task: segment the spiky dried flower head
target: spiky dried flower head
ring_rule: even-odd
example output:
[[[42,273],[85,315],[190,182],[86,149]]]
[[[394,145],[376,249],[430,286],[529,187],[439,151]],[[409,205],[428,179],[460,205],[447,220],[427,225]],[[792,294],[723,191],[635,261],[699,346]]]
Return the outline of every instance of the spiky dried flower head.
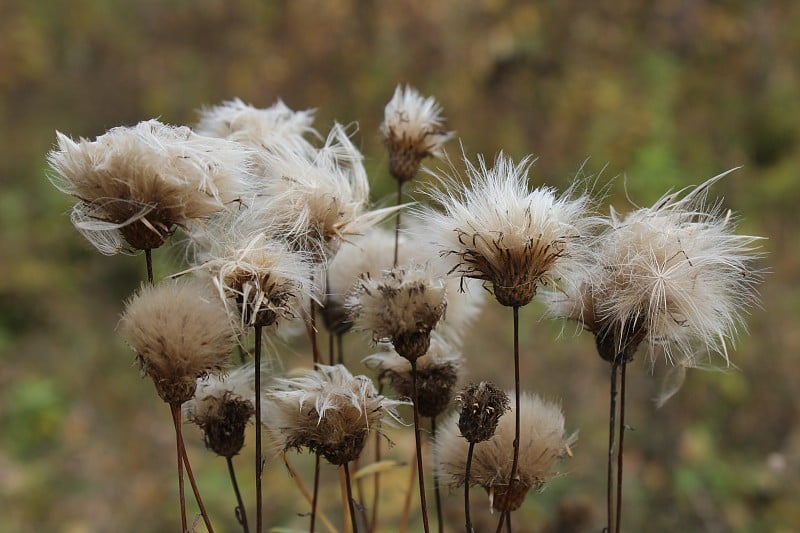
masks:
[[[448,190],[428,189],[427,194],[442,207],[442,212],[423,207],[422,215],[435,230],[440,252],[453,260],[452,271],[464,277],[475,278],[489,284],[500,305],[517,307],[524,306],[532,300],[539,284],[561,285],[567,283],[586,251],[595,221],[587,212],[591,203],[587,194],[575,195],[573,189],[561,195],[548,186],[529,190],[526,178],[532,159],[526,158],[516,165],[501,152],[490,169],[481,155],[477,167],[465,159],[468,183],[458,183],[454,177],[438,176]]]
[[[515,433],[515,417],[510,415],[501,417],[495,435],[489,440],[477,443],[474,448],[469,484],[482,486],[488,493],[492,508],[500,512],[513,511],[519,508],[530,489],[542,489],[547,481],[556,474],[552,469],[558,459],[571,453],[570,448],[577,438],[577,434],[565,435],[564,417],[558,405],[541,399],[537,395],[525,393],[521,398],[521,430],[517,476],[509,488],[509,480],[513,459],[513,444]],[[455,487],[465,484],[465,469],[469,442],[461,436],[457,423],[461,413],[455,412],[446,420],[437,436],[435,446],[440,464],[439,473],[442,483]],[[515,412],[513,394],[511,395],[511,413]]]
[[[392,98],[385,108],[385,117],[380,129],[389,152],[389,170],[392,176],[402,183],[413,179],[417,172],[422,159],[428,156],[442,157],[443,153],[443,144],[454,137],[454,132],[448,131],[444,126],[444,120],[441,115],[442,110],[433,97],[422,97],[418,91],[408,85],[404,88],[398,85]]]
[[[239,197],[245,180],[248,151],[238,143],[196,135],[189,128],[169,126],[151,119],[132,127],[113,128],[93,141],[81,139],[77,142],[58,132],[58,148],[48,154],[49,164],[55,172],[52,181],[59,190],[78,199],[71,216],[73,224],[99,251],[107,255],[157,248],[179,227],[194,219],[209,218]]]
[[[444,284],[440,278],[433,277],[427,267],[414,265],[385,271],[380,277],[374,278],[369,275],[363,275],[349,295],[347,301],[347,306],[353,318],[355,326],[359,330],[371,332],[374,342],[387,342],[392,344],[396,352],[413,363],[419,357],[425,354],[429,348],[431,332],[444,314],[447,305]]]
[[[430,346],[426,354],[416,360],[418,409],[421,416],[432,418],[441,414],[448,407],[463,364],[463,356],[444,339],[433,331]],[[412,368],[410,362],[392,350],[371,355],[364,359],[364,364],[378,372],[381,379],[388,379],[392,386],[402,397],[413,399]]]
[[[381,431],[382,424],[394,420],[400,422],[395,408],[405,402],[387,399],[378,393],[370,379],[362,375],[354,376],[342,365],[328,366],[319,364],[314,371],[310,370],[300,377],[275,379],[273,388],[267,392],[264,402],[265,425],[282,450],[307,448],[314,453],[321,455],[332,464],[341,465],[358,458],[370,431]]]
[[[181,280],[174,282],[165,282],[155,286],[145,286],[127,302],[120,324],[120,330],[136,353],[142,372],[153,380],[159,395],[164,401],[172,405],[180,404],[190,399],[195,391],[197,378],[222,369],[229,358],[234,337],[224,308],[213,296],[209,296],[207,286],[195,280]]]
[[[194,269],[205,269],[211,274],[213,282],[227,308],[233,302],[237,306],[241,326],[270,326],[280,319],[291,319],[295,317],[302,305],[303,299],[315,292],[312,276],[311,262],[307,254],[290,250],[285,242],[271,238],[262,232],[243,234],[238,230],[241,217],[235,217],[227,224],[215,231],[211,247],[202,257],[202,263]]]
[[[258,211],[263,224],[277,228],[293,248],[311,253],[318,263],[323,263],[334,255],[345,236],[360,233],[387,216],[395,208],[368,211],[369,187],[362,155],[350,140],[344,127],[337,123],[332,129],[324,146],[311,155],[294,150],[291,146],[281,145],[264,155],[269,174],[261,185],[260,200],[250,208]]]
[[[473,383],[457,394],[456,399],[461,408],[458,419],[458,427],[463,437],[469,442],[476,443],[488,440],[494,436],[499,420],[510,408],[508,395],[503,391],[490,382],[483,381],[478,384]]]
[[[212,374],[197,379],[197,389],[193,398],[183,405],[184,416],[202,429],[206,447],[221,456],[230,458],[239,453],[244,445],[245,429],[255,411],[254,370],[253,365],[244,365],[224,375]]]
[[[685,190],[665,195],[653,207],[636,209],[621,218],[612,211],[608,229],[596,243],[594,267],[578,295],[568,294],[561,306],[563,315],[581,320],[596,336],[599,354],[610,362],[620,357],[628,361],[640,343],[646,343],[652,360],[657,348],[663,350],[669,362],[674,362],[676,350],[678,361],[694,361],[698,347],[721,354],[728,364],[727,344],[734,339],[746,308],[757,302],[756,286],[762,278],[754,263],[760,256],[756,246],[759,237],[735,234],[735,222],[730,212],[724,212],[719,204],[707,205],[706,200],[709,187],[728,173],[724,173],[689,191]]]

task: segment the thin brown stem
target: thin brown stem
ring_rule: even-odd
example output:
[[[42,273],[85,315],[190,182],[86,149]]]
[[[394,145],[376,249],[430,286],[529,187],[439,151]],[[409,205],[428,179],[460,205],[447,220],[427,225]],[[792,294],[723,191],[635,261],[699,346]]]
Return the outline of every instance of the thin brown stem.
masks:
[[[619,413],[619,445],[617,455],[617,476],[616,499],[616,517],[615,532],[619,533],[621,526],[622,504],[622,487],[624,446],[625,422],[625,402],[626,380],[626,372],[627,362],[623,360],[620,369],[620,390]]]
[[[344,364],[343,357],[343,334],[339,333],[336,337],[337,337],[337,347],[338,355],[337,360],[338,364]]]
[[[353,533],[356,533],[358,529],[357,525],[354,502],[352,494],[352,487],[349,469],[349,465],[346,461],[342,466],[344,470],[346,483],[346,492],[352,527]]]
[[[377,526],[378,512],[380,489],[380,475],[377,471],[373,478],[373,499],[371,517],[368,529],[370,533],[374,532]],[[375,431],[375,463],[379,463],[381,459],[381,437],[380,432]],[[379,380],[378,390],[378,394],[382,396],[384,384]],[[408,499],[410,502],[410,495]]]
[[[408,519],[410,511],[411,498],[413,490],[415,476],[416,478],[417,471],[416,450],[415,451],[415,458],[411,464],[410,473],[405,496],[403,509],[401,515],[400,524],[398,530],[399,533],[406,533]]]
[[[328,334],[328,357],[329,365],[333,366],[335,362],[334,338],[334,334],[330,332]]]
[[[396,268],[398,264],[399,237],[401,225],[401,212],[398,208],[396,219],[395,230],[395,239],[394,250],[393,267]],[[397,205],[400,206],[402,202],[403,184],[402,180],[398,180],[397,195]]]
[[[183,461],[181,441],[180,404],[170,405],[175,431],[176,439],[177,461],[178,478],[180,507],[182,528],[181,531],[184,533],[188,532],[187,524],[186,507],[184,487]]]
[[[190,463],[183,438],[181,432],[181,449],[185,470],[202,517],[207,529],[209,533],[213,533],[213,529],[207,512],[201,497],[199,491]]]
[[[294,481],[296,486],[309,505],[312,505],[312,497],[303,483],[296,470],[290,464],[285,452],[281,452],[280,454],[286,468],[290,476]],[[337,533],[338,530],[332,524],[323,511],[319,511],[317,514],[323,524],[330,533]]]
[[[320,466],[320,454],[317,452],[315,460],[315,466],[314,481],[311,506],[310,529],[309,528],[310,533],[314,533],[315,529],[316,513],[318,497]]]
[[[421,510],[423,525],[425,533],[429,533],[430,530],[428,521],[426,497],[425,492],[423,462],[421,444],[419,413],[418,402],[417,375],[416,360],[411,362],[413,413],[415,433],[416,456],[418,473]]]
[[[145,257],[146,261],[147,277],[148,283],[152,286],[154,283],[153,265],[152,256],[152,249],[145,249]]]
[[[262,326],[257,325],[254,327],[255,331],[254,362],[255,360],[255,413],[256,423],[255,446],[255,462],[256,508],[256,529],[257,533],[261,533],[263,529],[262,500],[262,469],[263,465],[261,432],[262,428],[261,405],[261,362]]]
[[[434,461],[433,459],[434,467],[434,488],[438,525],[438,533],[443,533],[443,529],[444,525],[443,518],[439,483],[438,470],[438,463],[436,453],[436,446],[433,447]],[[431,417],[431,436],[435,443],[436,436],[436,417]]]
[[[506,529],[507,533],[512,533],[511,516],[511,511],[507,511],[506,514]]]
[[[501,512],[500,515],[497,528],[496,533],[500,533],[502,530],[503,526],[505,523],[506,516],[506,512]]]
[[[613,460],[615,447],[616,419],[617,379],[618,361],[616,358],[611,365],[610,388],[609,432],[608,456],[607,467],[607,527],[606,532],[611,533],[612,529],[614,510],[614,503],[613,498],[614,494],[613,485],[614,481],[613,470]]]
[[[237,506],[235,509],[235,515],[239,523],[243,529],[243,533],[249,533],[246,511],[237,482],[235,471],[232,459],[232,457],[226,457],[229,474],[237,502]]]
[[[470,442],[466,461],[465,476],[464,502],[465,510],[465,525],[466,533],[473,533],[473,530],[470,513],[470,502],[469,498],[470,488],[470,477],[473,454],[475,444],[474,442]]]
[[[310,307],[308,331],[309,337],[312,347],[313,365],[320,363],[320,356],[317,339],[316,320],[316,309],[317,305],[313,298],[310,302]]]
[[[508,490],[512,492],[516,477],[519,458],[520,436],[521,432],[520,407],[521,398],[520,387],[519,346],[519,306],[513,306],[513,331],[514,353],[515,397],[515,437],[513,443],[513,459],[508,484]],[[505,513],[501,513],[496,533],[501,533]]]

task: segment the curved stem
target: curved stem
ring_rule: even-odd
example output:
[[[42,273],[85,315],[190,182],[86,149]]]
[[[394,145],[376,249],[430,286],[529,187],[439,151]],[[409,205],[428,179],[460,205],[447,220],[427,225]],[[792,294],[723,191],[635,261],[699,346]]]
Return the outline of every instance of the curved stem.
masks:
[[[240,492],[237,481],[233,462],[231,457],[226,457],[229,474],[237,502],[237,506],[235,510],[235,513],[237,520],[243,528],[243,533],[249,533],[246,511]]]
[[[395,232],[395,241],[394,250],[393,267],[397,268],[398,262],[399,236],[401,224],[401,212],[398,208],[396,219]],[[397,206],[401,205],[402,201],[403,183],[401,180],[397,180],[398,181],[397,194]]]
[[[255,413],[256,423],[255,446],[255,462],[256,506],[256,532],[261,533],[263,528],[262,503],[262,466],[263,468],[261,429],[262,429],[261,406],[261,362],[262,326],[255,325],[255,334],[254,358],[255,362]]]
[[[624,437],[625,429],[625,402],[626,380],[626,373],[627,361],[622,361],[620,371],[620,400],[619,411],[620,415],[619,428],[619,445],[617,457],[617,467],[616,520],[615,529],[616,533],[620,533],[622,509],[622,490]]]
[[[310,533],[314,533],[315,529],[316,516],[316,512],[318,497],[319,480],[320,466],[320,455],[318,452],[316,455],[315,464],[314,483],[313,487],[311,507],[310,528]]]
[[[213,529],[207,512],[201,497],[199,491],[190,463],[181,432],[181,449],[185,470],[202,517],[207,529],[209,533],[213,533]]]
[[[181,442],[180,409],[180,404],[174,404],[170,406],[175,429],[176,441],[178,478],[180,509],[181,513],[182,533],[188,532],[187,526],[186,507],[184,488],[183,461]]]
[[[415,436],[416,454],[419,484],[421,510],[424,529],[425,533],[429,533],[430,530],[428,521],[426,497],[425,492],[423,463],[421,445],[419,414],[418,403],[417,376],[416,360],[411,362],[412,371],[413,409]]]
[[[354,502],[352,494],[352,487],[349,469],[349,465],[346,461],[342,466],[344,470],[346,482],[346,492],[352,527],[352,531],[356,533],[358,528],[357,525]]]
[[[434,488],[438,525],[438,533],[443,533],[443,527],[444,527],[439,483],[438,468],[438,463],[436,453],[436,448],[434,445],[433,450],[434,457],[433,461],[434,465]],[[431,417],[431,435],[435,443],[436,433],[436,416]]]
[[[615,445],[616,421],[617,374],[618,366],[617,358],[611,365],[610,388],[609,434],[607,473],[607,532],[611,533],[612,527],[614,510],[613,493],[613,461]]]
[[[465,525],[466,533],[473,533],[470,512],[470,502],[469,498],[470,488],[470,474],[474,448],[475,444],[474,442],[470,442],[467,456],[465,472],[465,486],[464,495],[465,517]]]

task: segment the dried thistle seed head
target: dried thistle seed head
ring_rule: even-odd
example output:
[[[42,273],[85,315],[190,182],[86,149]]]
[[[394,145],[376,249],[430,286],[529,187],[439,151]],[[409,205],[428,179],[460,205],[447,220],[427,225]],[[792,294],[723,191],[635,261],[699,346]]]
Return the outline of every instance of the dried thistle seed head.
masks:
[[[467,160],[467,179],[462,181],[452,176],[437,176],[448,190],[427,189],[427,194],[442,207],[443,212],[423,207],[421,214],[435,231],[435,239],[441,254],[451,259],[453,272],[465,277],[477,279],[489,284],[498,302],[506,306],[519,307],[531,302],[539,284],[562,286],[569,283],[577,268],[584,263],[580,260],[588,251],[588,238],[592,233],[595,220],[587,215],[591,202],[587,195],[573,195],[573,189],[560,197],[553,188],[545,187],[529,190],[526,177],[532,160],[525,158],[517,165],[500,153],[493,168],[488,168],[480,155],[477,167]]]
[[[264,423],[281,449],[304,448],[321,455],[332,464],[340,465],[358,458],[370,431],[381,431],[381,425],[393,419],[399,421],[396,409],[402,402],[387,399],[378,393],[371,381],[365,376],[354,376],[342,365],[329,366],[317,365],[317,369],[297,378],[276,380],[273,388],[267,392],[263,411],[265,415]]]
[[[456,396],[456,400],[461,407],[458,422],[458,427],[462,435],[467,441],[476,443],[488,440],[494,435],[501,416],[510,408],[508,395],[503,391],[490,382],[483,381],[478,384],[472,384],[464,389]]]
[[[418,404],[419,414],[425,417],[433,418],[445,411],[449,404],[463,364],[463,357],[445,339],[433,332],[429,349],[426,354],[416,360]],[[410,362],[393,351],[372,354],[363,360],[369,368],[375,369],[382,378],[387,378],[393,387],[402,397],[413,399],[413,387]]]
[[[444,314],[446,307],[445,289],[442,280],[433,277],[427,267],[414,265],[385,271],[380,278],[373,278],[364,274],[349,295],[347,301],[347,306],[352,315],[355,327],[363,331],[371,331],[374,342],[390,342],[398,354],[412,362],[427,352],[430,344],[430,333]]]
[[[249,224],[247,209],[238,215],[218,222],[207,234],[209,244],[208,249],[198,256],[199,263],[194,269],[208,272],[227,309],[234,304],[238,310],[240,327],[251,326],[268,326],[280,319],[290,320],[296,316],[305,297],[315,294],[310,257],[306,254],[291,251],[284,242],[272,239],[263,232],[241,233]]]
[[[256,213],[255,219],[260,227],[265,225],[273,227],[289,242],[293,249],[310,253],[317,263],[323,263],[333,257],[345,237],[362,232],[387,216],[396,208],[367,211],[369,187],[362,155],[350,140],[344,128],[337,124],[331,131],[324,146],[312,154],[298,152],[290,146],[277,145],[268,153],[263,154],[269,173],[261,184],[261,195],[251,207]]]
[[[58,148],[48,154],[49,165],[57,173],[52,178],[54,185],[61,191],[78,199],[71,216],[73,224],[100,252],[108,255],[156,248],[162,245],[178,226],[183,226],[195,219],[205,219],[222,210],[240,195],[244,186],[249,152],[239,143],[196,135],[189,128],[168,126],[153,119],[131,127],[116,127],[93,141],[82,139],[76,142],[58,132]]]
[[[135,351],[143,373],[153,379],[159,396],[170,405],[181,404],[191,398],[195,391],[197,378],[211,372],[220,371],[229,359],[234,336],[228,322],[227,313],[217,300],[208,296],[207,286],[193,280],[175,282],[165,282],[155,287],[145,286],[128,301],[120,325],[120,330]]]
[[[524,394],[521,398],[521,431],[519,460],[516,478],[509,488],[509,479],[513,458],[513,444],[515,433],[515,416],[508,415],[501,418],[494,436],[489,440],[475,444],[469,482],[473,485],[480,485],[488,492],[493,509],[502,512],[517,510],[530,489],[542,489],[547,481],[554,476],[553,467],[557,460],[570,452],[569,448],[576,440],[578,434],[565,435],[564,418],[559,406],[543,400],[532,394]],[[460,434],[457,424],[460,414],[454,412],[442,425],[436,439],[437,456],[440,462],[438,471],[442,483],[455,487],[464,485],[466,460],[469,444]],[[514,410],[513,394],[511,398],[512,414]]]
[[[390,155],[389,170],[394,178],[401,182],[411,181],[416,174],[422,159],[431,155],[437,157],[443,156],[443,144],[454,137],[454,132],[446,131],[440,108],[433,97],[423,98],[414,88],[398,86],[392,98],[385,108],[385,118],[380,128]]]
[[[195,131],[202,135],[232,140],[253,148],[254,171],[255,175],[263,175],[266,171],[263,165],[262,151],[270,151],[276,146],[288,146],[296,152],[312,154],[315,150],[314,146],[306,139],[307,135],[318,140],[321,135],[313,128],[314,110],[293,111],[280,100],[267,109],[256,108],[237,98],[202,110]]]
[[[561,302],[562,316],[578,319],[596,335],[598,351],[607,360],[630,359],[640,343],[646,344],[652,361],[657,350],[663,350],[669,363],[694,358],[698,348],[721,354],[728,365],[727,341],[733,341],[747,307],[757,302],[756,286],[762,279],[754,264],[761,255],[756,248],[757,237],[734,234],[735,226],[729,212],[724,214],[719,205],[706,206],[707,189],[725,174],[708,181],[690,192],[682,191],[666,195],[652,207],[638,209],[621,218],[613,211],[606,231],[600,236],[595,247],[593,264],[583,290],[574,294],[567,292]]]
[[[236,369],[223,376],[210,374],[197,380],[197,389],[194,397],[183,405],[184,416],[190,421],[198,425],[203,430],[206,447],[221,456],[230,458],[238,454],[243,447],[246,427],[255,412],[254,403],[254,369],[251,364]]]

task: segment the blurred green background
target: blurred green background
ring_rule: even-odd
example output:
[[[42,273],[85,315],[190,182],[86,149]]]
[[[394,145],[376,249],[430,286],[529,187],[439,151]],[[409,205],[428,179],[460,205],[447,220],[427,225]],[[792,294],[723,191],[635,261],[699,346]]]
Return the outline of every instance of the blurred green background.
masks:
[[[377,127],[397,83],[409,83],[438,99],[467,153],[537,155],[532,182],[566,187],[579,171],[613,182],[607,201],[621,210],[651,203],[668,189],[698,183],[733,166],[743,166],[711,191],[742,216],[741,232],[766,236],[764,266],[772,270],[761,290],[764,309],[754,309],[731,357],[737,367],[724,372],[691,371],[681,393],[660,410],[651,402],[667,369],[661,361],[652,370],[640,359],[630,370],[624,528],[628,531],[797,531],[800,527],[799,325],[798,262],[800,122],[800,3],[793,1],[577,1],[283,0],[4,1],[0,6],[0,498],[0,531],[174,531],[178,522],[171,422],[150,381],[140,380],[130,352],[114,332],[123,302],[143,277],[143,258],[99,256],[72,228],[67,215],[72,202],[47,182],[45,155],[55,142],[55,131],[92,138],[112,127],[154,117],[170,123],[193,124],[197,108],[235,97],[265,108],[281,97],[292,109],[318,108],[316,126],[324,131],[336,120],[361,124],[356,139],[366,156],[376,200],[386,199],[392,188]],[[569,428],[581,429],[575,456],[542,494],[531,496],[514,519],[518,531],[557,530],[558,517],[589,516],[584,529],[598,532],[604,523],[607,366],[597,358],[590,336],[559,335],[561,324],[542,320],[543,309],[536,303],[523,311],[523,387],[562,401]],[[466,342],[469,379],[490,378],[510,388],[514,377],[498,370],[511,368],[509,311],[490,303]],[[224,461],[206,454],[198,430],[187,426],[190,451],[214,520],[221,531],[236,531]],[[266,480],[269,524],[304,529],[307,509],[279,459],[270,459]],[[401,470],[385,483],[382,530],[395,531],[408,471]],[[337,527],[341,522],[338,476],[332,468],[323,468],[325,511]],[[445,511],[452,531],[461,528],[461,496],[445,493]],[[410,460],[410,430],[394,430],[392,457]],[[300,341],[282,351],[285,366],[307,364],[307,345]],[[252,501],[250,444],[239,463],[246,501]],[[485,493],[473,492],[477,527],[490,524]],[[156,253],[161,276],[177,268],[179,250]],[[290,455],[309,486],[311,457]],[[350,361],[370,350],[361,338],[352,338]],[[421,530],[414,515],[409,531]]]

